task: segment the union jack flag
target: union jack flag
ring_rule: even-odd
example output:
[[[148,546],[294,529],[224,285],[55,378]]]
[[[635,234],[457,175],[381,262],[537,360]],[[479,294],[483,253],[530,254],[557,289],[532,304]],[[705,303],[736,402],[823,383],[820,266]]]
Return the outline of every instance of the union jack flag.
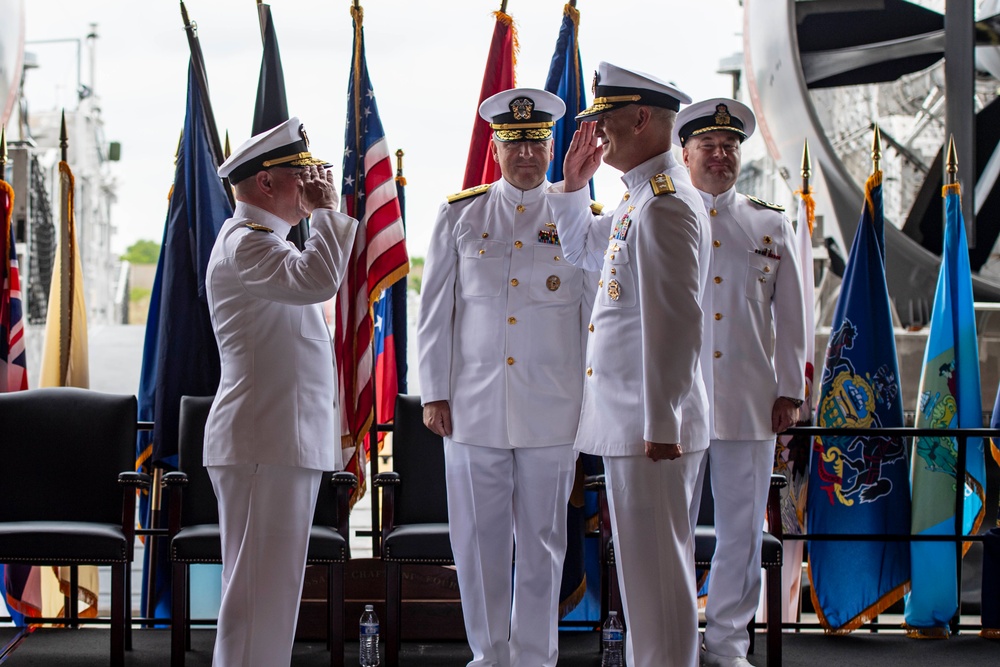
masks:
[[[374,375],[372,307],[385,289],[407,274],[409,266],[404,229],[393,169],[366,64],[362,23],[363,15],[361,7],[351,7],[355,31],[351,74],[349,79],[347,120],[343,166],[342,211],[360,221],[356,235],[350,265],[337,297],[335,350],[339,372],[345,469],[355,474],[360,482],[354,501],[363,495],[365,487],[366,437],[374,418],[373,384]]]
[[[28,388],[22,305],[17,256],[13,229],[10,224],[14,193],[10,185],[0,179],[0,245],[0,255],[5,261],[0,262],[0,392],[6,392],[24,390]]]

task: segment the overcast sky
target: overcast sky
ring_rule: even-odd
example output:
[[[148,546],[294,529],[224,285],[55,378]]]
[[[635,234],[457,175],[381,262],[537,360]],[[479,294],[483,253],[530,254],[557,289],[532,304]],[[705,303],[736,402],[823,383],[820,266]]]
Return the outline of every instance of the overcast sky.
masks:
[[[411,256],[424,256],[437,209],[446,195],[460,190],[471,131],[499,0],[369,0],[362,2],[369,71],[390,150],[404,149],[404,173],[408,181],[406,212]],[[113,247],[120,252],[137,239],[161,240],[166,211],[166,195],[173,178],[173,158],[185,111],[188,47],[177,0],[26,0],[27,40],[84,39],[96,22],[95,73],[92,82],[86,41],[83,48],[82,79],[100,98],[107,140],[122,142],[122,160],[113,166],[119,199],[111,212],[118,231]],[[732,94],[730,77],[716,74],[720,60],[741,50],[742,9],[738,0],[577,0],[582,15],[579,38],[588,88],[598,61],[605,60],[670,79],[696,99]],[[289,111],[305,123],[314,155],[341,165],[352,41],[351,0],[272,0],[271,7],[285,73]],[[212,103],[221,134],[228,130],[234,148],[249,136],[262,51],[255,0],[186,0],[186,8],[197,25],[206,62]],[[563,0],[508,0],[507,12],[515,18],[520,47],[516,72],[518,85],[543,88],[562,17]],[[26,45],[37,56],[39,68],[29,72],[25,91],[33,111],[76,106],[77,45],[70,42]],[[623,189],[614,168],[603,167],[597,181],[597,200],[615,206]]]

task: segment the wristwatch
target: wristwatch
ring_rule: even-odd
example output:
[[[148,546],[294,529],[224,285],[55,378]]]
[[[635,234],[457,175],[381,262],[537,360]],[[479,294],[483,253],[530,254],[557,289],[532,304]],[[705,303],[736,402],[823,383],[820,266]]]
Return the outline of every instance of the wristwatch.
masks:
[[[799,399],[783,396],[779,397],[790,402],[797,408],[801,407],[803,403],[803,399]]]

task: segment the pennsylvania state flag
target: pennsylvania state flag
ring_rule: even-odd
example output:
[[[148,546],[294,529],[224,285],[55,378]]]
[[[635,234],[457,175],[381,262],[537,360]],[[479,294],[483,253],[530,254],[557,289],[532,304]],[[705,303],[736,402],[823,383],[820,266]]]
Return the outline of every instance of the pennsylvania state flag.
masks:
[[[831,328],[816,414],[817,426],[853,428],[900,427],[904,426],[894,334],[884,268],[884,224],[882,210],[882,173],[878,170],[867,180],[864,207],[851,250]],[[907,452],[904,440],[880,436],[868,437],[839,436],[815,438],[812,449],[807,509],[809,533],[840,533],[909,535],[910,516]],[[808,541],[809,565],[813,603],[823,628],[836,633],[846,633],[862,625],[903,596],[909,586],[910,554],[908,542],[826,541]]]
[[[969,256],[962,213],[959,187],[956,182],[942,188],[947,205],[944,249],[930,322],[930,330],[923,363],[915,425],[920,428],[983,428],[979,359]],[[958,609],[957,556],[955,543],[913,541],[911,545],[912,587],[905,606],[905,622],[910,636],[946,638],[950,633],[949,622]],[[956,480],[958,456],[957,438],[936,437],[917,437],[912,463],[912,531],[914,535],[956,535]],[[963,535],[977,532],[984,516],[985,464],[982,438],[968,438],[965,448],[966,472],[964,483]]]

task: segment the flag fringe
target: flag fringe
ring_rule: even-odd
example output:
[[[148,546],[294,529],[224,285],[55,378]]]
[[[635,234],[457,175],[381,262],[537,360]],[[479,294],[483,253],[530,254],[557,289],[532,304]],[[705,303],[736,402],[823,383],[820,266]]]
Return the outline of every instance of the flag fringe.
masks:
[[[837,628],[832,627],[825,615],[819,602],[812,576],[812,566],[811,561],[808,568],[808,573],[810,584],[810,593],[813,607],[820,623],[823,627],[825,634],[834,635],[846,635],[872,620],[898,601],[910,590],[910,581],[908,580],[885,594],[874,603]]]
[[[984,628],[980,631],[979,635],[981,638],[992,639],[1000,639],[1000,629],[992,628]]]
[[[954,183],[946,184],[942,187],[942,197],[945,198],[950,194],[961,195],[961,191],[960,184],[957,182]]]
[[[815,212],[816,204],[812,192],[811,187],[807,193],[802,190],[796,190],[795,193],[801,197],[803,203],[806,207],[806,212],[810,236],[812,236],[815,224]]]
[[[514,87],[517,87],[516,76],[516,68],[520,47],[517,33],[517,29],[512,16],[500,11],[492,12],[497,21],[506,25],[509,29],[511,35],[512,45],[512,74]]]

